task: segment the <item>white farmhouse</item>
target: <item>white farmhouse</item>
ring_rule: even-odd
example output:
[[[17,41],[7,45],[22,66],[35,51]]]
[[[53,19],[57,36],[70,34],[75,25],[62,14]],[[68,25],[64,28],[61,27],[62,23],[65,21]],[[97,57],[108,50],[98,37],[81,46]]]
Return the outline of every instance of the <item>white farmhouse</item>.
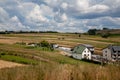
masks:
[[[94,47],[91,45],[86,44],[82,44],[80,45],[79,45],[73,48],[72,53],[72,57],[76,59],[86,59],[91,60],[92,55],[94,52]]]

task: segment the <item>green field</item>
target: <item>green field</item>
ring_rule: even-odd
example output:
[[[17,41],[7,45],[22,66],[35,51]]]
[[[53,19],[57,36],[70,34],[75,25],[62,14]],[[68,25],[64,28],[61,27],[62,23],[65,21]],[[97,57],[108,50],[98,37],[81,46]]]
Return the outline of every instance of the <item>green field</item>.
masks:
[[[60,45],[61,46],[73,47],[79,44],[90,44],[94,46],[95,48],[95,53],[98,54],[102,54],[101,51],[103,48],[111,44],[115,44],[119,45],[120,43],[120,36],[114,36],[107,38],[101,38],[101,37],[97,35],[95,36],[85,35],[81,35],[81,37],[79,37],[79,34],[58,33],[57,33],[33,33],[29,34],[1,34],[0,37],[0,59],[14,62],[24,64],[29,66],[19,67],[17,67],[0,69],[0,80],[112,80],[120,80],[120,75],[119,77],[120,70],[120,66],[118,65],[109,65],[101,66],[100,64],[96,64],[88,62],[77,60],[74,59],[66,56],[61,55],[61,51],[57,50],[51,51],[50,49],[41,47],[32,47],[24,45],[18,44],[15,43],[32,43],[30,42],[38,43],[44,40],[48,41],[50,43],[56,43]]]
[[[1,54],[0,59],[14,62],[25,64],[38,64],[38,61],[33,60],[31,59],[23,58],[18,56],[8,55],[2,55]]]

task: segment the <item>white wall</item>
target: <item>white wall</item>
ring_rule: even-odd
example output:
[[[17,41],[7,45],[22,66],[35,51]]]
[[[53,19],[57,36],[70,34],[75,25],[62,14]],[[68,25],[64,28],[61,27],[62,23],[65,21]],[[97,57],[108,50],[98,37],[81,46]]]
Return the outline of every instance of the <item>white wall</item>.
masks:
[[[91,53],[89,49],[87,48],[86,47],[82,54],[82,58],[84,59],[86,54],[86,59],[92,60],[91,59]]]

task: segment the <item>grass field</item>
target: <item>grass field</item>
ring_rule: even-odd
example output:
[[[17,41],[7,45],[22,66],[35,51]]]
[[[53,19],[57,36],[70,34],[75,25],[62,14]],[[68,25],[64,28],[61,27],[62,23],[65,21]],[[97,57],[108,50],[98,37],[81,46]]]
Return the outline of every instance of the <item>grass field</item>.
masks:
[[[52,51],[46,48],[45,49],[37,47],[29,47],[25,45],[15,44],[18,42],[23,42],[27,43],[32,42],[38,43],[44,40],[45,40],[51,43],[56,43],[60,45],[61,46],[73,47],[79,44],[90,44],[94,46],[95,48],[95,53],[97,54],[101,54],[101,49],[111,44],[120,44],[120,36],[106,38],[102,38],[99,36],[81,35],[81,37],[79,37],[79,34],[75,34],[59,33],[36,33],[31,34],[0,34],[0,59],[5,60],[12,61],[14,62],[27,64],[29,66],[17,67],[0,69],[0,80],[112,80],[120,80],[120,75],[119,77],[120,70],[120,66],[113,65],[109,65],[101,66],[98,64],[91,63],[73,59],[74,58],[67,57],[60,54],[62,52],[57,50],[53,51]]]
[[[1,55],[0,58],[4,60],[15,62],[25,64],[38,64],[38,62],[34,60],[20,57],[18,56],[6,55]]]

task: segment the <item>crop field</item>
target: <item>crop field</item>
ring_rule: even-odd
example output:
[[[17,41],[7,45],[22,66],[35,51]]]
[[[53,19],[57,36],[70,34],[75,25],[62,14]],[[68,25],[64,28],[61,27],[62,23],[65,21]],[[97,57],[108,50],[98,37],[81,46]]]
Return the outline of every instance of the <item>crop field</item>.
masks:
[[[119,77],[120,71],[120,66],[118,65],[109,65],[101,66],[100,64],[96,64],[78,60],[65,56],[61,55],[61,51],[57,50],[53,50],[53,51],[49,49],[38,47],[29,47],[25,45],[17,44],[18,43],[39,43],[44,40],[49,42],[50,43],[55,43],[61,45],[59,46],[64,46],[72,48],[77,45],[80,44],[90,44],[94,46],[95,48],[95,54],[102,54],[101,50],[111,44],[114,44],[119,45],[120,43],[120,36],[116,36],[107,38],[101,38],[101,37],[97,35],[98,36],[83,35],[79,36],[79,34],[59,33],[27,33],[25,34],[0,34],[0,61],[0,66],[3,66],[1,70],[0,68],[0,80],[112,80],[120,80],[120,75]],[[16,64],[21,65],[19,66],[14,66]],[[3,60],[8,62],[2,62]],[[9,64],[13,66],[9,67]],[[4,63],[5,66],[1,65]]]

